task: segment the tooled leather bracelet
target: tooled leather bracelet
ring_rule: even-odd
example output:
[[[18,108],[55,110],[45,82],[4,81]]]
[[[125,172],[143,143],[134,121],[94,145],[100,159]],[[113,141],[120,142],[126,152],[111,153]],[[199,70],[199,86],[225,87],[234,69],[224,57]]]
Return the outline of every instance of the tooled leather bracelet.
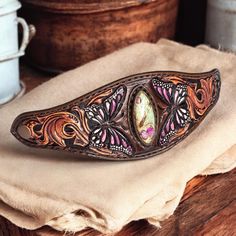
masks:
[[[86,156],[104,159],[119,160],[134,160],[153,156],[169,149],[185,138],[188,134],[194,130],[216,103],[219,97],[221,81],[219,71],[216,69],[209,72],[194,74],[168,71],[152,72],[143,73],[129,76],[116,81],[97,89],[74,100],[59,106],[45,110],[35,111],[24,113],[18,116],[12,124],[11,133],[24,144],[34,147],[56,149],[64,150],[78,153],[78,156]]]

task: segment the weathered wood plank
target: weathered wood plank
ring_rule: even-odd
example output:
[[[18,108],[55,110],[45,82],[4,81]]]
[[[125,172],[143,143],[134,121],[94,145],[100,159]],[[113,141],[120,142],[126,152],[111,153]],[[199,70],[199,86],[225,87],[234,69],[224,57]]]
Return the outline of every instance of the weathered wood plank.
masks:
[[[233,206],[232,204],[236,199],[236,168],[230,172],[225,174],[210,176],[206,177],[204,182],[199,185],[197,190],[193,189],[190,196],[187,198],[183,197],[181,202],[177,209],[176,208],[175,214],[165,221],[163,222],[162,227],[158,235],[201,235],[200,233],[205,230],[206,236],[208,231],[213,230],[215,221],[218,225],[218,229],[221,229],[220,235],[225,235],[229,234],[232,235],[236,234],[235,221],[233,221],[236,213],[236,208],[231,209],[229,206]],[[229,226],[231,227],[226,227],[225,224]],[[221,214],[223,216],[218,218]],[[230,216],[229,218],[227,214]],[[227,211],[232,210],[229,212]]]

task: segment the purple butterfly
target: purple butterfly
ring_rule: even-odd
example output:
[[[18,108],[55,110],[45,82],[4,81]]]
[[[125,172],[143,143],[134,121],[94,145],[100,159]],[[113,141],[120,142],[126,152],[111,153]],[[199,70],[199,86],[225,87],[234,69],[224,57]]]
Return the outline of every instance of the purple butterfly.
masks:
[[[162,127],[160,132],[159,143],[162,146],[168,144],[169,141],[172,136],[176,134],[178,130],[185,127],[191,120],[190,115],[186,101],[187,93],[187,86],[183,84],[179,84],[175,85],[174,83],[168,82],[162,82],[161,80],[157,79],[153,79],[152,84],[156,92],[162,101],[166,103],[168,105],[167,110],[168,115]]]
[[[124,153],[128,155],[132,155],[133,150],[128,139],[123,132],[115,127],[112,120],[116,117],[120,110],[123,104],[126,95],[126,91],[124,86],[120,86],[107,98],[100,104],[93,104],[89,106],[84,109],[87,117],[89,121],[89,124],[92,130],[90,137],[90,141],[89,145],[93,147],[100,148],[108,148],[109,150],[116,151]]]

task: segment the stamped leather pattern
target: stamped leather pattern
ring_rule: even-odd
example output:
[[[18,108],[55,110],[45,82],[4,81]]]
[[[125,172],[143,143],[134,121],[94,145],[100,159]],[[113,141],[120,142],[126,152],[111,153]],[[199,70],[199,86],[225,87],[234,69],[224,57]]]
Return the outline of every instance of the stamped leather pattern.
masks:
[[[93,91],[67,103],[45,110],[27,112],[18,116],[13,123],[11,129],[12,134],[20,141],[25,144],[32,147],[45,148],[68,151],[78,153],[79,157],[87,156],[104,159],[119,160],[133,160],[150,157],[163,152],[174,146],[183,139],[199,125],[204,118],[217,102],[220,92],[220,72],[216,69],[209,72],[203,73],[187,73],[167,71],[148,72],[129,76],[116,81]]]

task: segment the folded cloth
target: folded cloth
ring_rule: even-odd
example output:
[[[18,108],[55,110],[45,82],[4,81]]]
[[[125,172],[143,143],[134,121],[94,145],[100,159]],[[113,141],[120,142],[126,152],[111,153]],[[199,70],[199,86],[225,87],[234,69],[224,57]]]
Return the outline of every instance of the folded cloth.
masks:
[[[38,87],[20,99],[0,109],[0,214],[19,226],[30,229],[34,229],[46,224],[60,230],[78,231],[88,227],[94,228],[104,233],[114,232],[119,230],[130,221],[144,218],[155,225],[172,214],[177,206],[183,193],[187,181],[200,173],[204,174],[219,173],[231,170],[236,164],[236,102],[235,98],[236,90],[236,56],[220,52],[204,46],[194,48],[165,40],[160,40],[157,44],[143,43],[135,44],[61,75]],[[219,67],[222,77],[222,91],[218,103],[199,127],[184,140],[172,149],[160,155],[148,159],[129,162],[116,162],[86,159],[80,159],[75,155],[49,150],[42,150],[30,148],[18,142],[9,132],[11,124],[17,115],[30,110],[45,109],[71,100],[109,82],[131,74],[148,71],[159,70],[173,70],[191,72],[201,72],[213,69]]]

